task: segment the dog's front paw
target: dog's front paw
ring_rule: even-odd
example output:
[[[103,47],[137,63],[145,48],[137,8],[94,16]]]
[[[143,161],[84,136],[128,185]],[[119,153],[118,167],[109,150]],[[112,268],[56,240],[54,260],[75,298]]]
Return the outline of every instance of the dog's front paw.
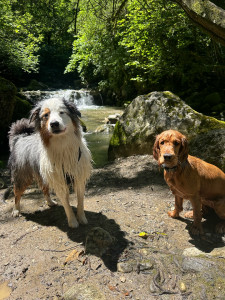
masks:
[[[79,227],[79,223],[77,221],[75,217],[73,219],[69,220],[68,221],[68,226],[71,228],[75,228]]]
[[[179,212],[178,211],[174,209],[175,210],[169,211],[168,210],[168,215],[173,218],[178,218],[179,216]]]
[[[193,219],[193,210],[186,212],[184,215],[185,218]]]
[[[204,233],[201,225],[202,224],[198,225],[192,224],[191,229],[190,227],[190,232],[192,235],[196,235],[203,234]]]
[[[13,209],[12,214],[11,213],[12,217],[19,217],[20,215],[20,211],[16,209]]]
[[[88,222],[84,213],[80,215],[77,215],[78,222],[81,224],[88,224]]]

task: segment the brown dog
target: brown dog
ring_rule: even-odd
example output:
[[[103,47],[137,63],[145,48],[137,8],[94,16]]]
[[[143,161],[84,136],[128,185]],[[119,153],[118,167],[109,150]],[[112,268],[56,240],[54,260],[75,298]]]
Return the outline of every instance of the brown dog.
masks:
[[[164,177],[173,194],[175,195],[175,209],[168,212],[169,216],[175,218],[179,217],[179,213],[183,210],[183,199],[190,199],[193,209],[193,217],[194,221],[191,230],[191,234],[196,234],[203,233],[201,222],[202,217],[201,208],[203,205],[213,208],[216,213],[221,219],[225,220],[225,175],[219,168],[198,158],[188,155],[188,143],[186,137],[179,132],[174,130],[167,130],[157,136],[153,149],[153,156],[164,169]],[[216,231],[220,233],[225,233],[225,221],[223,221],[216,225]]]

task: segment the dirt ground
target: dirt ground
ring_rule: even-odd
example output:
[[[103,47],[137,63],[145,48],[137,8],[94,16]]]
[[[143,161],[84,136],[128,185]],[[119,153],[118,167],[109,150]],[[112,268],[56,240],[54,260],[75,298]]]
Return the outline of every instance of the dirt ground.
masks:
[[[50,208],[45,204],[43,196],[35,186],[25,192],[22,200],[21,217],[12,219],[11,214],[13,203],[13,194],[9,196],[5,203],[0,202],[0,299],[20,299],[24,300],[43,299],[87,300],[104,299],[134,299],[138,300],[155,299],[225,299],[225,280],[224,276],[225,268],[225,236],[213,234],[213,229],[216,219],[203,220],[204,224],[205,235],[201,237],[192,237],[189,232],[190,225],[192,221],[184,218],[174,219],[169,218],[166,212],[174,206],[173,197],[163,179],[163,173],[159,169],[152,156],[144,155],[120,159],[108,164],[103,168],[94,170],[86,191],[85,210],[89,225],[82,225],[77,229],[69,229],[63,207],[58,202],[57,206]],[[103,250],[101,254],[97,253],[87,253],[87,238],[96,226],[110,233],[111,243],[102,243]],[[70,194],[71,203],[76,211],[76,203],[74,199],[74,194]],[[145,238],[138,236],[142,232],[147,232]],[[3,177],[4,182],[9,177]],[[186,210],[189,205],[187,201]]]

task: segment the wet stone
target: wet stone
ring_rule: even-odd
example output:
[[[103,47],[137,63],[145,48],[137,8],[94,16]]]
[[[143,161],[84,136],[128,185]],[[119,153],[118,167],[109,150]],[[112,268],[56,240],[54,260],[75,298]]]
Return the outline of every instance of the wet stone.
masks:
[[[135,267],[136,263],[137,262],[131,261],[127,261],[129,262],[121,262],[117,264],[117,271],[123,273],[129,273],[133,271]]]

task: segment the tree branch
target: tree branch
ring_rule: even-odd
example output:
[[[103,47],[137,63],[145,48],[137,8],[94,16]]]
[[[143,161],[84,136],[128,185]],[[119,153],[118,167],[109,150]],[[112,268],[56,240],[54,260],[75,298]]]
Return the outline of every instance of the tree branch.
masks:
[[[225,46],[225,10],[215,4],[211,1],[207,0],[171,0],[179,4],[192,20],[209,34],[212,38],[212,39],[216,40],[220,43]]]

